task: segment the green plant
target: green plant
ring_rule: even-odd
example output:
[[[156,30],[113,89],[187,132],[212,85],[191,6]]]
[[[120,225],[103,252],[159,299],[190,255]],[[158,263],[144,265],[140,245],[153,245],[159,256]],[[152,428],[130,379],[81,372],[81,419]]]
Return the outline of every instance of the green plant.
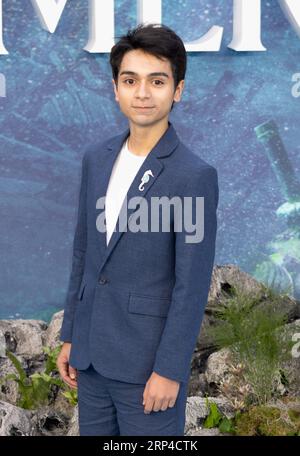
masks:
[[[250,407],[247,412],[241,414],[235,418],[235,429],[236,435],[247,436],[300,436],[300,422],[298,421],[293,422],[290,416],[286,416],[279,408],[273,406],[259,405]]]
[[[43,347],[44,352],[47,354],[47,359],[45,368],[45,372],[49,374],[51,372],[58,373],[57,364],[57,358],[61,350],[62,343],[53,349],[49,347]],[[69,387],[59,378],[59,385],[62,389],[61,394],[69,401],[71,405],[75,406],[78,400],[77,395],[77,390]]]
[[[73,390],[65,384],[62,379],[52,376],[58,372],[56,364],[57,357],[60,351],[61,346],[60,345],[51,350],[50,347],[42,347],[47,356],[44,372],[37,372],[28,376],[17,357],[13,353],[6,349],[6,355],[11,361],[17,372],[8,374],[0,379],[0,384],[8,380],[12,380],[18,383],[18,396],[17,405],[25,409],[33,409],[39,407],[48,403],[52,385],[58,385],[63,396],[67,398],[72,405],[76,405],[77,401],[77,390]]]
[[[48,374],[51,372],[57,372],[57,368],[56,361],[57,363],[57,358],[60,352],[62,344],[59,344],[59,345],[52,349],[51,348],[46,346],[42,347],[42,348],[44,352],[47,356],[45,368],[45,372]]]
[[[292,408],[286,411],[273,406],[259,405],[252,406],[245,412],[237,411],[233,417],[229,419],[221,413],[216,404],[206,398],[206,404],[209,409],[209,413],[204,423],[205,428],[217,427],[223,433],[229,433],[238,436],[300,436],[300,414],[299,407]]]
[[[209,413],[205,420],[203,424],[205,428],[209,428],[218,427],[220,431],[220,432],[227,433],[234,433],[234,431],[233,420],[228,418],[221,413],[218,408],[216,403],[212,401],[209,401],[207,397],[205,398],[206,404],[209,410]]]
[[[216,325],[211,327],[209,331],[217,347],[221,348],[228,347],[231,352],[236,363],[240,363],[244,368],[244,374],[245,380],[251,387],[257,403],[264,404],[271,398],[276,388],[276,383],[281,364],[285,360],[290,358],[291,343],[286,336],[284,326],[287,320],[280,304],[282,298],[270,289],[263,287],[263,296],[256,294],[252,295],[237,287],[231,295],[220,306],[216,314]]]
[[[77,390],[73,389],[69,389],[66,391],[62,392],[62,395],[67,398],[71,405],[75,406],[76,405],[78,401]]]

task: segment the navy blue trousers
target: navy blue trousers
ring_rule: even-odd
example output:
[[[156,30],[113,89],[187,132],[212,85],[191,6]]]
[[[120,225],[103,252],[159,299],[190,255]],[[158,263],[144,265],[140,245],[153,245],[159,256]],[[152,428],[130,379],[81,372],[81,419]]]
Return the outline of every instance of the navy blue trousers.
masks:
[[[145,384],[133,383],[129,383],[108,378],[103,376],[95,370],[91,363],[88,369],[77,371],[79,430],[80,435],[105,436],[121,435],[136,436],[136,435],[147,436],[153,435],[158,436],[183,436],[185,424],[185,412],[187,396],[188,382],[180,383],[180,386],[174,407],[169,407],[165,410],[155,411],[151,410],[150,414],[144,414],[143,395]]]

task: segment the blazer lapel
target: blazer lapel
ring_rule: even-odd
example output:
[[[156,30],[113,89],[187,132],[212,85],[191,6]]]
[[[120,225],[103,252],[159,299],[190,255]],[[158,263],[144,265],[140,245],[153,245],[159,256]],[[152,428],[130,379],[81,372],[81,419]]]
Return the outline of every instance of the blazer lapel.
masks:
[[[160,159],[171,154],[178,144],[179,139],[171,122],[168,120],[168,128],[147,156],[134,178],[124,199],[120,214],[124,211],[127,216],[125,226],[120,221],[120,217],[118,217],[116,226],[108,244],[106,244],[106,232],[101,233],[97,230],[100,246],[102,260],[99,273],[102,270],[107,260],[113,251],[121,237],[128,228],[128,222],[130,217],[139,207],[138,203],[147,193],[163,170],[164,166]],[[130,133],[129,127],[120,135],[112,139],[107,146],[109,151],[105,161],[101,167],[101,174],[102,176],[101,185],[97,187],[98,198],[106,195],[107,190],[110,177],[114,163],[119,153],[124,142]],[[150,174],[148,182],[146,182],[139,188],[143,177],[146,171],[152,171],[153,177]],[[138,198],[135,202],[135,208],[126,208],[129,202],[134,197]],[[98,209],[96,209],[97,213],[98,216]]]
[[[95,167],[95,177],[96,181],[94,187],[95,194],[94,201],[95,219],[96,237],[98,242],[96,246],[99,250],[99,257],[100,259],[104,258],[105,252],[107,248],[106,239],[106,232],[99,231],[96,226],[96,220],[100,213],[100,207],[97,208],[97,202],[99,198],[103,198],[106,195],[110,177],[115,162],[123,144],[130,132],[129,128],[119,135],[114,137],[109,143],[106,148],[105,154],[101,153],[101,159],[97,160]],[[103,210],[101,208],[101,213]]]

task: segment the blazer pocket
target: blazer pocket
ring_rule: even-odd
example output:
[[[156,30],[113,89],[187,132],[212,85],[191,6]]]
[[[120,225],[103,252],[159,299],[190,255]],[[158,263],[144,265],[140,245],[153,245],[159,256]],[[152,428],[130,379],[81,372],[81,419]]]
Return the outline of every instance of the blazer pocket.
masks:
[[[171,304],[171,299],[166,297],[162,297],[146,296],[135,294],[130,293],[129,299],[128,310],[129,313],[146,315],[153,316],[163,317],[167,317],[170,304]]]
[[[79,291],[77,295],[78,300],[82,300],[83,298],[85,288],[86,284],[83,280],[83,282],[81,284]]]

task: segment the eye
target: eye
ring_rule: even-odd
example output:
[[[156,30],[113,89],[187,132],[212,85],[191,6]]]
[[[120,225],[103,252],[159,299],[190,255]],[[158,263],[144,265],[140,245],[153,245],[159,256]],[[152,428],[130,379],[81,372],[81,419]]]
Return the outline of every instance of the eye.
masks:
[[[164,85],[164,82],[160,80],[154,80],[154,82],[158,82],[161,84],[154,84],[157,85]],[[128,79],[123,80],[123,84],[124,82],[126,85],[127,81],[133,81],[134,81],[134,80],[130,78]],[[131,83],[128,85],[132,85]]]
[[[126,83],[128,81],[133,81],[133,79],[127,79],[122,82]],[[128,84],[131,85],[133,84]]]

